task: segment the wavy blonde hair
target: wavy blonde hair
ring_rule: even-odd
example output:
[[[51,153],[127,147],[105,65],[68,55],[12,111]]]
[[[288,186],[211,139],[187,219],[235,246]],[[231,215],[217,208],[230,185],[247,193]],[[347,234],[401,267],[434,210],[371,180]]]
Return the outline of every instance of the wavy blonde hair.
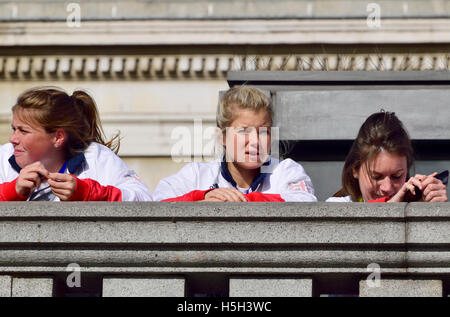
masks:
[[[256,88],[245,86],[237,86],[229,89],[222,97],[219,104],[216,115],[216,121],[217,127],[224,131],[236,118],[234,107],[253,110],[257,112],[264,110],[268,113],[271,124],[273,119],[273,112],[271,100],[264,92]]]

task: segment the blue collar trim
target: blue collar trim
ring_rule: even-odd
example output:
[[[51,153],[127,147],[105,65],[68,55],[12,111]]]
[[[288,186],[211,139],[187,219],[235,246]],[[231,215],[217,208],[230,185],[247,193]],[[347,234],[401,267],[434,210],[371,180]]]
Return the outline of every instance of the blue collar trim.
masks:
[[[15,159],[15,157],[16,156],[12,155],[11,156],[8,160],[12,168],[18,173],[20,173],[21,169],[19,165],[17,163]]]
[[[68,169],[70,174],[75,174],[76,171],[81,168],[82,165],[85,160],[85,158],[84,153],[80,152],[78,153],[68,161]]]
[[[222,160],[221,165],[221,174],[224,178],[226,180],[230,183],[231,183],[233,187],[237,188],[237,184],[235,180],[233,178],[229,170],[225,161],[226,160]],[[259,172],[258,175],[254,178],[250,187],[250,188],[247,193],[255,191],[258,187],[261,184],[268,173],[261,173],[259,168]],[[270,164],[270,160],[262,164],[266,166]]]

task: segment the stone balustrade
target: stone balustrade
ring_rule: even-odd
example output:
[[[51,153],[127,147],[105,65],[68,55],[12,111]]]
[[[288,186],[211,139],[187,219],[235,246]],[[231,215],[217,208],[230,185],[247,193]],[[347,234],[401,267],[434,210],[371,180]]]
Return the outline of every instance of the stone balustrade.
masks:
[[[0,204],[0,296],[253,296],[321,296],[325,295],[378,296],[447,296],[450,270],[450,203],[349,204],[343,203],[145,203],[46,203],[42,202],[30,203],[6,202]]]

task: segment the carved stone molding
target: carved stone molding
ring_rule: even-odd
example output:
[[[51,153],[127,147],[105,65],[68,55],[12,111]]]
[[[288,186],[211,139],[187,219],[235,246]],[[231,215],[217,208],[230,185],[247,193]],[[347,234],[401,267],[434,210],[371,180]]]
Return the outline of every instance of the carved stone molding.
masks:
[[[132,80],[139,79],[144,80],[154,78],[184,79],[195,78],[224,78],[228,70],[288,70],[309,71],[346,70],[350,71],[359,70],[373,71],[378,70],[390,71],[419,70],[450,70],[450,54],[435,53],[425,54],[383,54],[328,54],[240,55],[148,55],[134,56],[130,55],[72,56],[0,56],[0,80],[10,80],[73,79]]]

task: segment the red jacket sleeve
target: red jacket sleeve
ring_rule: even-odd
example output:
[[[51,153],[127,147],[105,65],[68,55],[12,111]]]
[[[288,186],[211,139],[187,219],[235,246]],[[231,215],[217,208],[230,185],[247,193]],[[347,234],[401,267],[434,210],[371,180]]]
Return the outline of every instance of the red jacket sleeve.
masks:
[[[103,186],[96,181],[91,179],[79,179],[73,175],[72,176],[76,178],[76,186],[73,196],[68,200],[73,201],[122,201],[122,194],[121,190],[113,186]]]
[[[265,194],[258,192],[252,192],[244,195],[248,202],[284,202],[285,200],[281,198],[280,194]],[[166,199],[161,201],[167,202],[182,201],[199,201],[204,200],[206,193],[214,189],[209,189],[207,190],[195,190],[188,193],[184,195],[178,197]]]
[[[278,194],[265,194],[258,192],[251,192],[253,193],[245,194],[245,198],[246,197],[248,202],[284,202],[285,200]]]
[[[377,202],[384,203],[390,200],[390,198],[388,197],[384,197],[377,199],[373,200],[369,200],[368,202],[377,203]]]
[[[178,197],[166,199],[161,201],[167,202],[182,201],[199,201],[204,200],[204,198],[207,192],[208,192],[214,189],[209,189],[207,190],[194,190],[184,195]]]
[[[0,184],[0,201],[25,201],[28,197],[20,195],[16,191],[15,185],[16,185],[17,178],[11,182],[7,182]]]

